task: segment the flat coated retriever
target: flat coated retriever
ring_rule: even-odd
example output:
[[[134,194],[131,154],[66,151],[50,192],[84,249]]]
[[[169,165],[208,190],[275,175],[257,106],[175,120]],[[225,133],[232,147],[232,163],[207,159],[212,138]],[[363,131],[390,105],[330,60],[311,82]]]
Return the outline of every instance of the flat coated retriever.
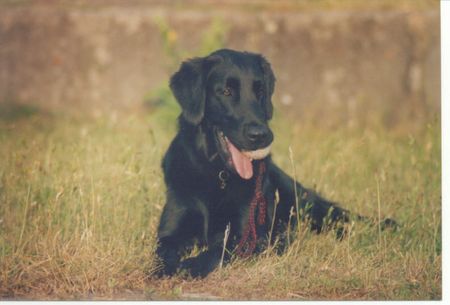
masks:
[[[182,63],[180,69],[171,77],[170,86],[182,110],[179,120],[179,129],[166,154],[162,163],[167,189],[167,201],[162,213],[158,230],[158,246],[156,252],[162,265],[157,275],[171,275],[180,271],[193,277],[204,277],[222,263],[228,263],[234,255],[245,257],[262,251],[268,243],[269,235],[272,245],[276,239],[280,253],[284,249],[288,224],[294,225],[297,219],[308,219],[312,230],[318,232],[331,227],[335,228],[339,239],[344,234],[343,223],[350,221],[348,211],[327,200],[293,180],[272,162],[270,155],[271,144],[274,138],[268,123],[272,117],[273,109],[271,98],[274,91],[275,77],[269,63],[259,54],[222,49],[202,58],[195,58]],[[197,256],[182,260],[186,252],[197,244],[203,251]],[[393,220],[387,219],[384,224],[394,224]],[[276,190],[280,200],[275,204]]]

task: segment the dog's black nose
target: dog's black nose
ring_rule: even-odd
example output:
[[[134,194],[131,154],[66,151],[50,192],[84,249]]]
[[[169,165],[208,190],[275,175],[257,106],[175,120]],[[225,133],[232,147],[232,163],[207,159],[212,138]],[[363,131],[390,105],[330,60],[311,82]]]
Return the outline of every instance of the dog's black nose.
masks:
[[[246,136],[251,142],[256,143],[260,143],[265,142],[268,138],[270,134],[270,131],[268,127],[264,125],[258,124],[250,124],[246,126],[245,133]]]

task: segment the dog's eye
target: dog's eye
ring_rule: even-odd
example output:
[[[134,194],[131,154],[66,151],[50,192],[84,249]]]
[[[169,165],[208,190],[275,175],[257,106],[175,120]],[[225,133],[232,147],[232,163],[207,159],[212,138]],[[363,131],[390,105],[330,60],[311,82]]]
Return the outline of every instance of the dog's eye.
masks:
[[[223,90],[223,95],[227,96],[231,96],[232,94],[231,88],[228,87]]]
[[[258,91],[258,95],[259,97],[263,97],[264,95],[264,88],[261,86]]]
[[[254,91],[258,98],[261,98],[264,94],[264,88],[261,82],[258,81],[254,83],[253,88]]]

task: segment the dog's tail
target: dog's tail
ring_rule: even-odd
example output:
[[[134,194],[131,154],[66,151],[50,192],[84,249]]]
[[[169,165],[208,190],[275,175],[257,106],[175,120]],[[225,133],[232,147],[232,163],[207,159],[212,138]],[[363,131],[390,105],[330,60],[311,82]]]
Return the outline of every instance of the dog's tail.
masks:
[[[341,207],[336,203],[323,198],[314,191],[306,188],[289,176],[272,162],[269,168],[269,176],[272,183],[278,189],[279,199],[276,212],[279,218],[283,221],[288,222],[292,209],[298,213],[300,219],[310,221],[312,230],[318,233],[324,230],[338,227],[337,236],[340,240],[345,234],[345,230],[342,228],[342,224],[347,223],[352,219],[373,224],[377,223],[368,217],[350,213],[349,211]],[[398,225],[395,220],[388,218],[381,221],[380,228],[384,229],[388,227],[397,227]]]

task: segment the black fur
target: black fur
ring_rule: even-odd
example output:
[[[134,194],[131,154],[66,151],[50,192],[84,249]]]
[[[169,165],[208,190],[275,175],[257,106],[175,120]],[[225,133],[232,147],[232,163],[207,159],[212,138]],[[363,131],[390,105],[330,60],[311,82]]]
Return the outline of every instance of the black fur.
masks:
[[[183,111],[179,119],[179,130],[162,161],[167,189],[167,201],[159,223],[157,254],[161,261],[160,275],[171,275],[181,270],[194,277],[205,276],[217,267],[221,260],[225,228],[230,224],[230,234],[226,247],[224,263],[229,262],[247,224],[249,203],[255,191],[255,179],[258,164],[265,161],[267,169],[263,178],[263,191],[267,204],[265,224],[257,227],[258,243],[257,252],[261,251],[267,242],[274,215],[276,216],[272,242],[278,237],[282,249],[284,232],[289,221],[292,207],[296,213],[296,194],[302,218],[309,217],[312,230],[320,232],[324,229],[349,220],[348,212],[298,183],[294,191],[294,181],[272,162],[270,156],[252,162],[253,174],[252,179],[243,179],[227,161],[227,151],[222,150],[218,138],[218,129],[240,150],[255,150],[268,146],[274,138],[268,124],[273,112],[271,98],[274,90],[275,78],[269,63],[261,55],[229,50],[219,50],[204,58],[197,58],[184,62],[171,79],[170,86]],[[195,243],[204,249],[198,256],[182,260],[183,256]],[[225,189],[221,188],[222,180],[218,177],[221,170],[226,174]],[[274,213],[276,189],[279,193],[279,203]],[[292,217],[291,223],[295,222],[296,217]]]

